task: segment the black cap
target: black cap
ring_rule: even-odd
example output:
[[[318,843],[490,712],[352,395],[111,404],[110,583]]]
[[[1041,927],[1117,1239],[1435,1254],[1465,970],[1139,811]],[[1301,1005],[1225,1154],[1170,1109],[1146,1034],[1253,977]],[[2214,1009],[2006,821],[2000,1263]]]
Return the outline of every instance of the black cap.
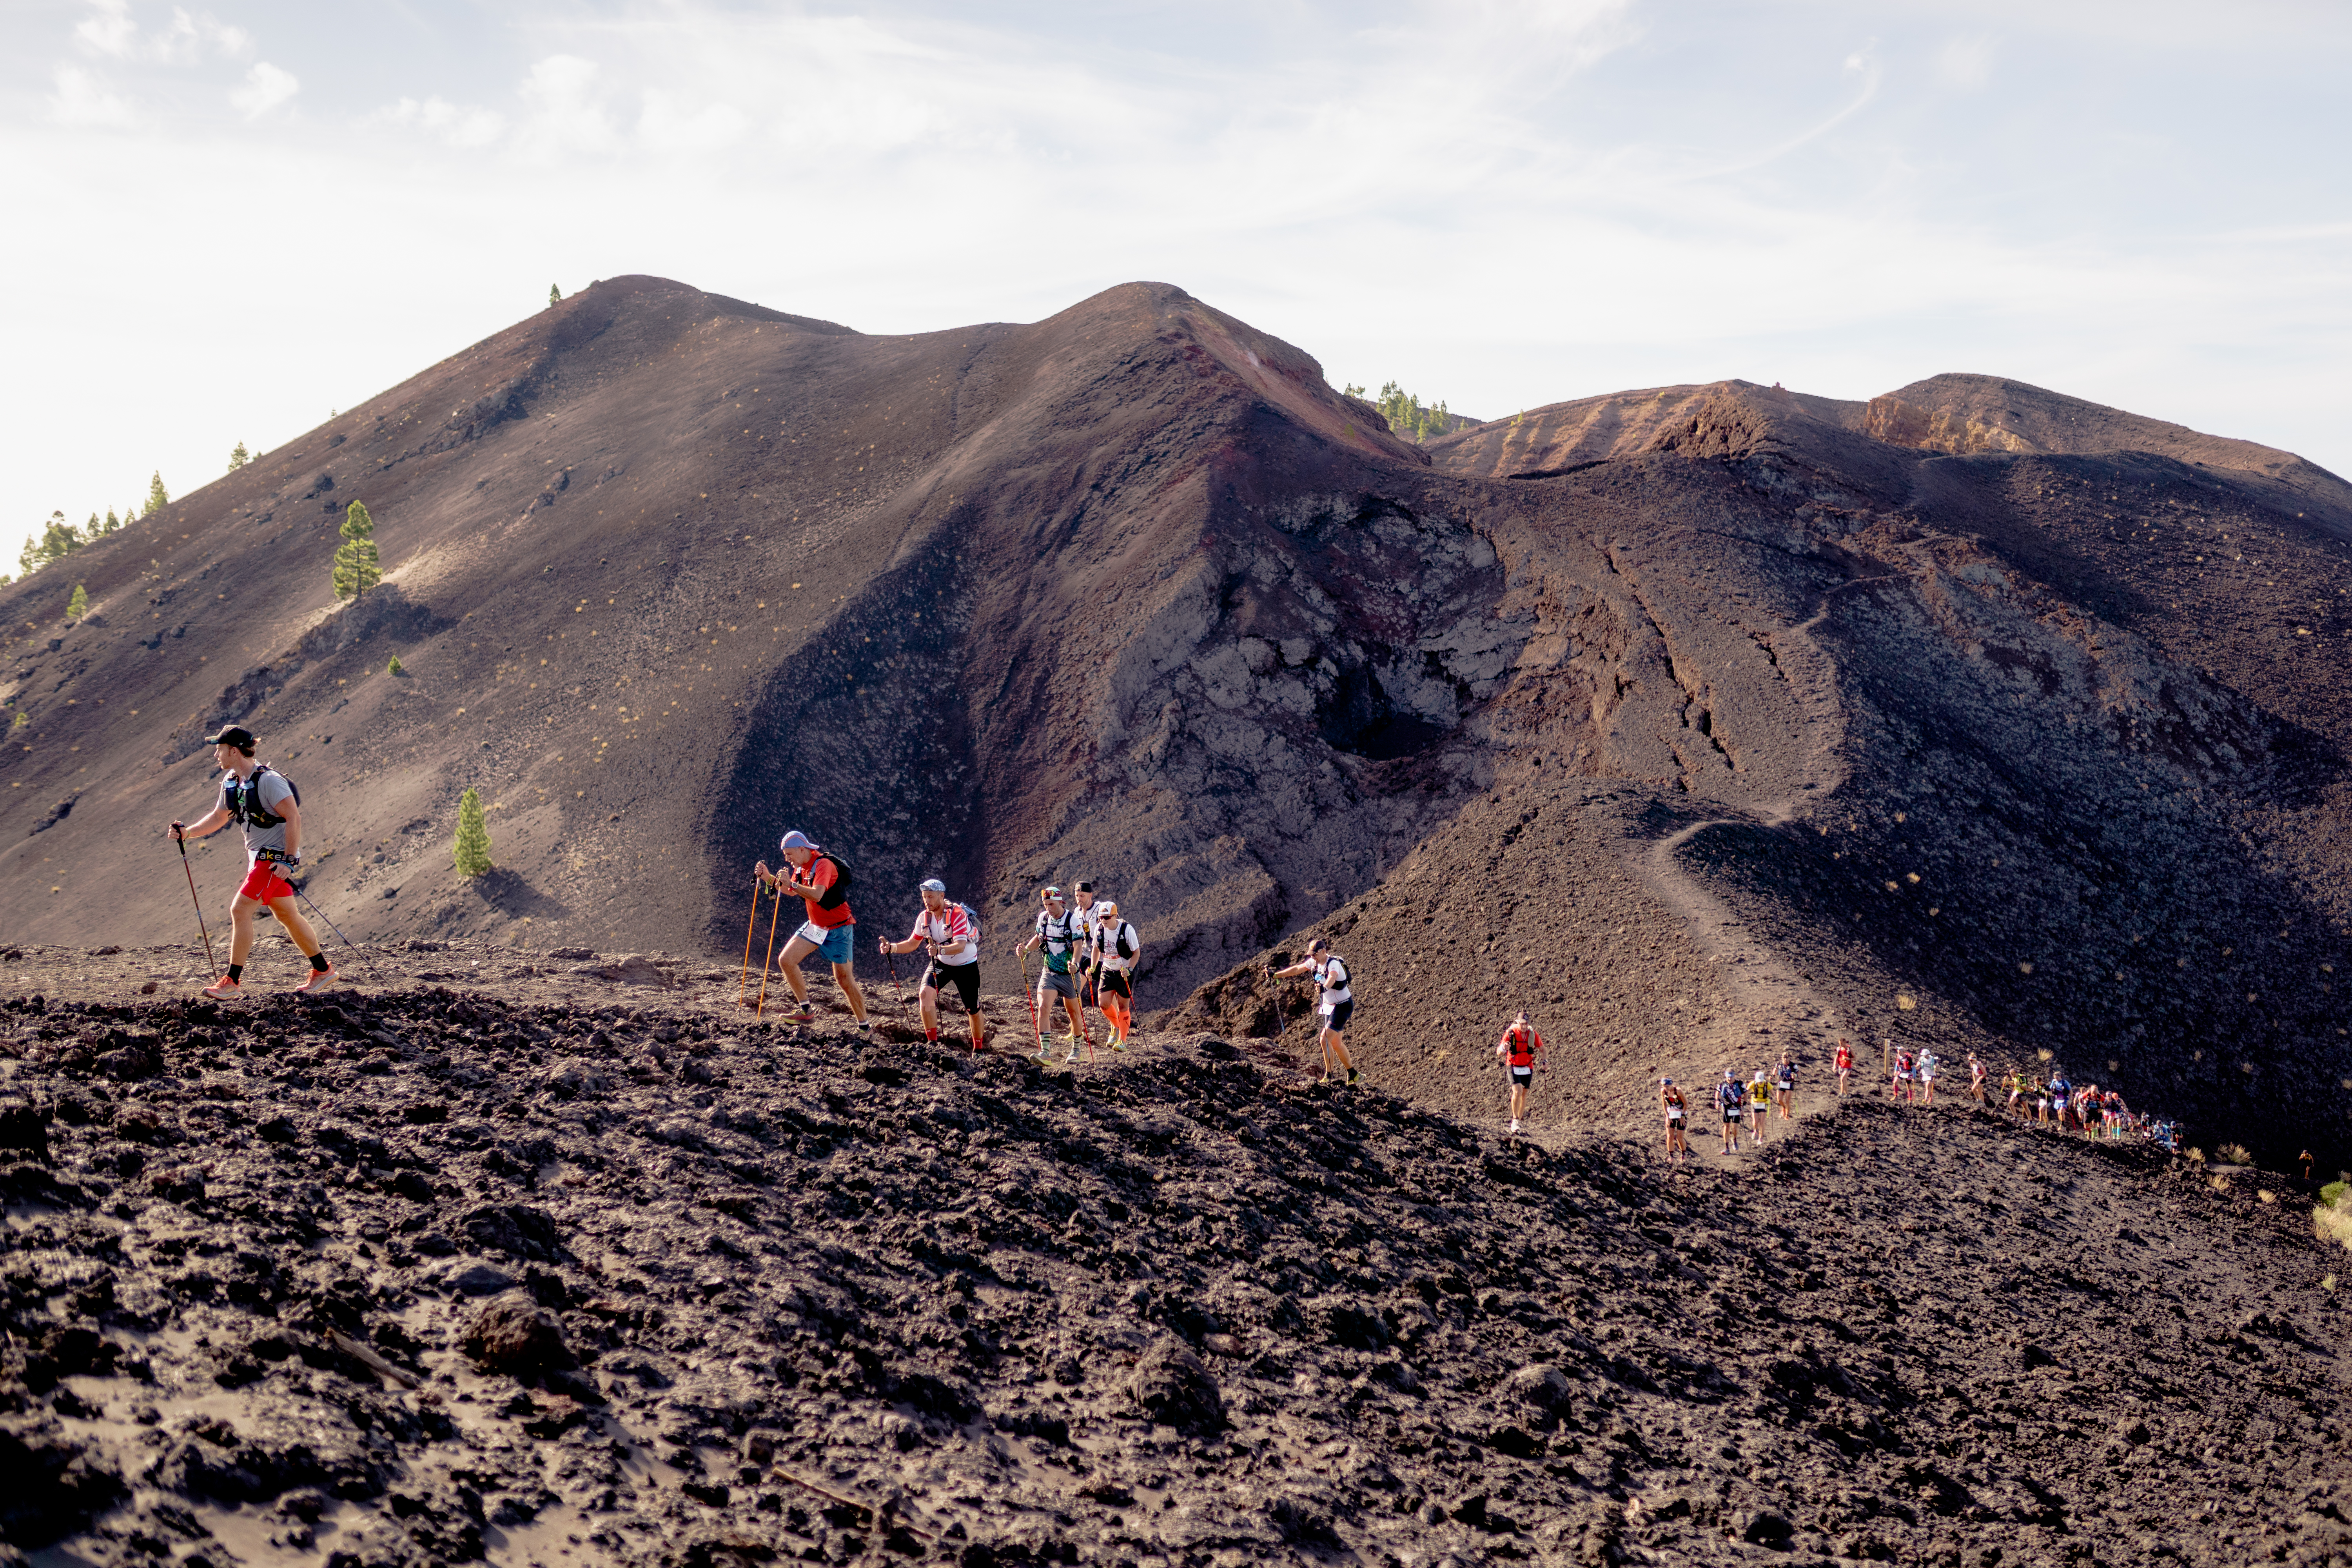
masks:
[[[249,754],[257,748],[257,740],[251,731],[240,726],[226,725],[214,735],[205,738],[205,743],[211,745],[227,744]]]
[[[1075,890],[1078,892],[1090,892],[1094,890],[1094,885],[1090,879],[1083,879],[1075,882]]]

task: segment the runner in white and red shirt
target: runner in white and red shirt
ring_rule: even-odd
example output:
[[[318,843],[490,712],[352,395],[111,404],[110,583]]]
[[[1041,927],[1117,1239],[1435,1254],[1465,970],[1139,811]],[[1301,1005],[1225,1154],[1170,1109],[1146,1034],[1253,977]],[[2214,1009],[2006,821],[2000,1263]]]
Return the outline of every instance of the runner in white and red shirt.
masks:
[[[928,1041],[937,1044],[940,1035],[939,1003],[941,990],[953,984],[967,1013],[974,1053],[985,1048],[983,1023],[980,1005],[980,931],[969,908],[948,900],[944,881],[931,878],[919,885],[923,904],[908,938],[898,942],[882,942],[883,952],[892,954],[909,952],[928,943],[931,961],[923,977],[919,995],[922,1020]]]

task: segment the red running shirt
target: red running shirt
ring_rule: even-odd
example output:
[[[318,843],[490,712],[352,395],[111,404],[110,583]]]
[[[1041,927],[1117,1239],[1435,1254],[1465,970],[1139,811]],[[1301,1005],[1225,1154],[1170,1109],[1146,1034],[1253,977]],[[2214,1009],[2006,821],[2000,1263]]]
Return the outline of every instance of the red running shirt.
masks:
[[[1507,1064],[1513,1068],[1528,1068],[1533,1065],[1535,1054],[1545,1047],[1539,1033],[1530,1027],[1523,1031],[1515,1027],[1506,1032],[1500,1043],[1507,1054]]]
[[[840,878],[840,867],[831,857],[820,851],[804,870],[797,874],[819,889],[818,896],[803,895],[807,910],[809,923],[820,930],[831,930],[855,921],[852,911],[845,898],[832,900],[828,908],[829,890]]]

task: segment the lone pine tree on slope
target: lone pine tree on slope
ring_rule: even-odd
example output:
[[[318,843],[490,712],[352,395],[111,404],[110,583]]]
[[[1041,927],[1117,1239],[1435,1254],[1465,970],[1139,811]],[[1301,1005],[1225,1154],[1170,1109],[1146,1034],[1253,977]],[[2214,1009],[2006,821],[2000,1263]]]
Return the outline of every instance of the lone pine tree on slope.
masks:
[[[336,598],[355,598],[380,583],[383,574],[379,565],[372,517],[362,501],[352,501],[339,533],[345,542],[337,548],[333,560],[331,585]]]
[[[492,869],[491,846],[482,805],[477,789],[470,786],[464,791],[459,803],[458,820],[453,849],[456,868],[459,875],[473,878]]]

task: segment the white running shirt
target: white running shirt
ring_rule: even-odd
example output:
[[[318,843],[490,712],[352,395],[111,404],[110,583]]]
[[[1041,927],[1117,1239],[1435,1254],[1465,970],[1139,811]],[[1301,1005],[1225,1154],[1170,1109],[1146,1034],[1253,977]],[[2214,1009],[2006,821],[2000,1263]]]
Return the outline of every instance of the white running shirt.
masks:
[[[1320,1011],[1328,1015],[1339,1004],[1350,1001],[1349,977],[1344,961],[1334,955],[1315,963],[1313,973],[1320,988]]]
[[[927,938],[936,945],[938,962],[949,965],[961,965],[977,961],[980,956],[977,942],[973,940],[970,923],[961,905],[950,901],[942,913],[934,915],[926,909],[919,914],[909,934],[910,938]]]

